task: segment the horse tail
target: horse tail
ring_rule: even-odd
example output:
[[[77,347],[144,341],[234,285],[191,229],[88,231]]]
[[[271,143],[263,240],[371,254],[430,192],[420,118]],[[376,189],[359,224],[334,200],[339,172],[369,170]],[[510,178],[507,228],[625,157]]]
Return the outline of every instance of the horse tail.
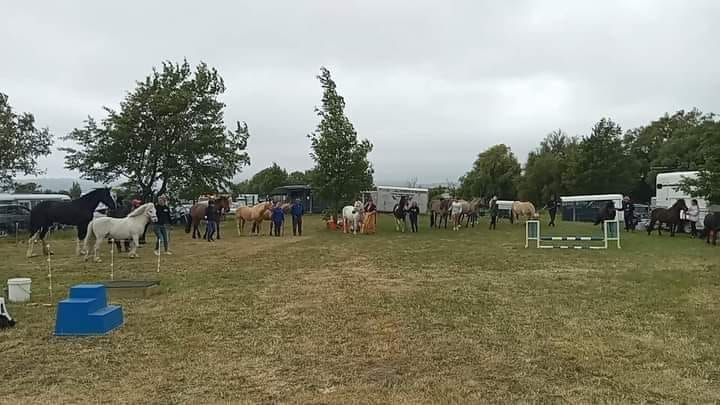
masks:
[[[87,255],[88,249],[88,243],[91,237],[95,234],[94,231],[94,219],[88,223],[87,228],[86,234],[83,243],[83,250]]]

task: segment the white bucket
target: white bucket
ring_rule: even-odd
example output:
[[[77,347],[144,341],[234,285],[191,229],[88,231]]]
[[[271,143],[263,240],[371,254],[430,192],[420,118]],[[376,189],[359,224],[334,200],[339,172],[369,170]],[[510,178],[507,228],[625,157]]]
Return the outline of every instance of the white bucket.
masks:
[[[25,302],[30,300],[31,292],[31,278],[13,278],[7,280],[8,288],[8,295],[9,301],[14,302]]]

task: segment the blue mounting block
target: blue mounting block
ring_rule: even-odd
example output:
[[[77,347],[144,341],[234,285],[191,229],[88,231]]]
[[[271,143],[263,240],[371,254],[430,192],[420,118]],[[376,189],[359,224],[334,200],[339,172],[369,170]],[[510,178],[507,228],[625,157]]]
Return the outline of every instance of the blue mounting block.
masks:
[[[69,298],[58,302],[56,322],[55,335],[60,336],[73,336],[104,335],[123,324],[123,314],[121,306],[107,305],[107,296],[105,286],[98,284],[80,284],[70,287]]]

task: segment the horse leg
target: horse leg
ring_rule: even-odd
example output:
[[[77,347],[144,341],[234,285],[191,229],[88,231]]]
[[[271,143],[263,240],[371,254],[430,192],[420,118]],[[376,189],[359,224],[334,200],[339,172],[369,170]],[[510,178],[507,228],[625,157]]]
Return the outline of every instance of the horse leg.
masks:
[[[96,238],[93,252],[94,254],[94,262],[99,263],[101,262],[101,259],[99,255],[99,251],[101,243],[105,238],[98,235],[95,235]]]
[[[132,244],[131,249],[129,253],[129,257],[132,258],[137,258],[138,256],[136,252],[137,247],[139,244],[139,235],[132,235]]]

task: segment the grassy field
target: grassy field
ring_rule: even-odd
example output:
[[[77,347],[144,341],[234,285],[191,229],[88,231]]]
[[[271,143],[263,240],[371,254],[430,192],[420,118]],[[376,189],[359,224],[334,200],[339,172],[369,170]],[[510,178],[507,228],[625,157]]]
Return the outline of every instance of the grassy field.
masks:
[[[420,234],[397,234],[384,216],[377,236],[355,236],[326,231],[318,217],[308,217],[303,238],[238,237],[229,222],[224,225],[226,238],[214,244],[194,240],[177,228],[171,234],[174,256],[162,256],[162,273],[155,273],[155,257],[148,246],[140,249],[141,259],[116,259],[116,279],[161,279],[162,293],[153,297],[120,299],[127,323],[105,338],[53,338],[55,307],[48,306],[46,263],[42,257],[25,260],[25,245],[0,241],[0,282],[19,276],[33,277],[33,305],[9,304],[10,313],[20,322],[13,330],[0,331],[0,402],[37,403],[121,402],[126,403],[210,402],[226,401],[348,403],[506,401],[582,402],[720,402],[720,250],[690,238],[623,233],[623,250],[577,251],[524,249],[524,227],[502,223],[494,233],[485,228],[429,231],[425,218]],[[74,244],[67,235],[55,235],[53,265],[56,300],[64,297],[71,284],[109,279],[109,248],[103,244],[105,264],[86,263],[73,256]],[[560,224],[557,234],[591,234],[594,228],[585,224]]]

